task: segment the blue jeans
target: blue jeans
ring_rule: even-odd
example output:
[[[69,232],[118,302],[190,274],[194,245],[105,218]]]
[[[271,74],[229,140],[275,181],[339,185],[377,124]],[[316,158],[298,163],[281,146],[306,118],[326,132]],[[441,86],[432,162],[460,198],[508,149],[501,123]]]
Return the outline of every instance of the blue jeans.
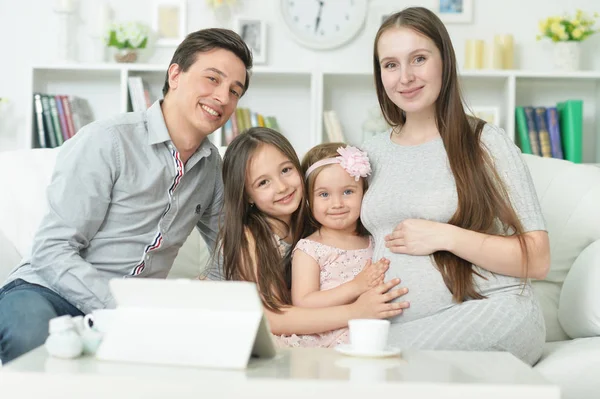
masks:
[[[66,315],[76,316],[83,315],[82,312],[59,295],[48,288],[16,279],[0,289],[0,359],[4,364],[43,344],[48,336],[49,332],[49,320],[56,317]]]

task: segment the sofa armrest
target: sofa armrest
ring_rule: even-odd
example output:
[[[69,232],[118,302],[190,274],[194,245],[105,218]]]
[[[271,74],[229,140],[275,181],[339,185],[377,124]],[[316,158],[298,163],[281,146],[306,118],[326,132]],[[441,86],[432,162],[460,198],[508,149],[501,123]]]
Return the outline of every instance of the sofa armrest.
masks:
[[[600,288],[600,244],[600,240],[597,240],[583,250],[573,264],[563,284],[560,297],[558,312],[559,322],[567,334],[572,338],[578,338],[600,336]]]

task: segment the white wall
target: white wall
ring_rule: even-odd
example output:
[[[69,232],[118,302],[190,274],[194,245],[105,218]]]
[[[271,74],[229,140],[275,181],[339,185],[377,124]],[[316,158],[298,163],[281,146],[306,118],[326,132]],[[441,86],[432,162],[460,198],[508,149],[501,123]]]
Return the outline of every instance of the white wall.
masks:
[[[30,67],[35,64],[51,64],[56,58],[57,17],[52,10],[53,0],[0,0],[0,53],[2,57],[0,64],[0,97],[9,97],[10,105],[0,108],[0,151],[28,146],[29,135],[25,133],[27,109],[31,106]],[[564,0],[475,0],[474,23],[447,25],[456,49],[458,60],[462,65],[464,44],[467,38],[491,39],[494,34],[510,33],[515,36],[516,49],[515,60],[517,68],[531,70],[552,70],[550,48],[549,43],[536,41],[538,19],[579,8],[589,12],[600,11],[600,0],[571,0],[569,7]],[[372,44],[380,13],[413,5],[434,6],[435,0],[412,1],[400,0],[370,0],[370,10],[365,28],[352,42],[342,48],[325,52],[316,52],[301,47],[291,40],[278,13],[279,0],[237,0],[241,4],[236,13],[266,19],[269,28],[267,65],[276,67],[333,69],[351,71],[371,69]],[[94,24],[94,3],[100,0],[79,0],[78,51],[79,60],[83,62],[95,61],[90,33]],[[217,26],[231,27],[231,18],[215,17],[213,10],[207,9],[206,0],[188,0],[188,31]],[[117,20],[138,20],[150,23],[152,12],[152,0],[109,0]],[[583,43],[583,69],[600,70],[600,33]],[[159,49],[145,57],[147,62],[162,64],[166,68],[174,48]]]

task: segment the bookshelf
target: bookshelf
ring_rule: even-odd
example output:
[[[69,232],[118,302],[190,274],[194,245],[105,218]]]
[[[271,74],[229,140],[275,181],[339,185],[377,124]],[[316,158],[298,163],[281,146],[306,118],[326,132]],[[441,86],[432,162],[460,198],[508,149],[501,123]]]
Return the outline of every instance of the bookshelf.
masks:
[[[338,114],[347,142],[359,145],[362,141],[362,124],[366,118],[368,109],[378,106],[371,71],[340,71],[298,70],[259,66],[254,68],[249,92],[240,101],[240,107],[248,107],[263,114],[276,116],[282,131],[290,140],[301,156],[312,146],[326,140],[323,124],[323,111],[333,109]],[[549,106],[568,99],[583,99],[584,105],[583,162],[588,163],[600,163],[600,92],[600,71],[585,71],[568,73],[543,72],[512,70],[461,71],[460,76],[467,105],[496,107],[499,111],[500,120],[499,124],[511,137],[515,137],[514,110],[516,106],[532,105]],[[128,76],[140,76],[148,83],[151,99],[160,98],[166,70],[164,65],[138,64],[68,64],[33,66],[31,73],[31,92],[75,95],[88,100],[96,118],[103,118],[128,110]],[[28,127],[31,146],[35,145],[32,109]],[[221,145],[217,137],[212,137],[216,144]]]

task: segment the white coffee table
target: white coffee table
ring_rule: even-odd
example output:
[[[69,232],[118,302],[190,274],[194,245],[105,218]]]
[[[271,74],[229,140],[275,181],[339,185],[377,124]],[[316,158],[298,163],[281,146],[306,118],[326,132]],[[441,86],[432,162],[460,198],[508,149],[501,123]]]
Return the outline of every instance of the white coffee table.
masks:
[[[368,359],[343,356],[331,349],[291,349],[282,351],[272,360],[253,359],[246,370],[238,371],[107,362],[85,357],[74,360],[62,360],[49,357],[44,348],[40,347],[0,369],[0,393],[3,398],[137,398],[311,398],[382,398],[376,395],[393,395],[404,399],[419,398],[534,399],[560,399],[559,387],[548,383],[541,375],[508,353],[490,352],[406,351],[401,356],[383,359]]]

